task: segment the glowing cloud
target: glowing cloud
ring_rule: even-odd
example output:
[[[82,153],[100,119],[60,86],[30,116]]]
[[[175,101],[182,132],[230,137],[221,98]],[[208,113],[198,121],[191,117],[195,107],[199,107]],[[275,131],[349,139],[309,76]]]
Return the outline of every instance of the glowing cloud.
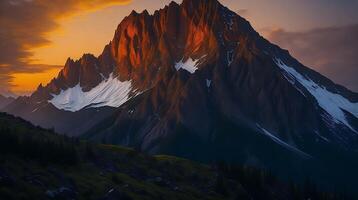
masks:
[[[46,65],[37,64],[37,61],[32,59],[33,54],[32,49],[51,44],[51,42],[48,38],[49,33],[59,28],[59,21],[76,15],[95,11],[109,6],[129,4],[130,0],[50,0],[2,0],[0,3],[0,48],[2,53],[0,55],[0,93],[8,90],[12,85],[11,81],[14,73],[40,73],[58,68],[58,66]]]

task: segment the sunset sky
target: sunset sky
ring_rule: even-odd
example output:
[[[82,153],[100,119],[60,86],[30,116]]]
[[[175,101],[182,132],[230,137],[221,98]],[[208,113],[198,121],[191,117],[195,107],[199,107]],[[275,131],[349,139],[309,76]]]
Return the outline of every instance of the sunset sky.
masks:
[[[133,10],[140,12],[146,9],[151,12],[164,6],[170,2],[169,0],[0,0],[0,7],[0,93],[6,94],[10,91],[18,95],[30,94],[41,83],[45,84],[55,77],[69,56],[76,59],[85,53],[92,53],[98,55],[106,44],[112,39],[114,31],[121,20]],[[304,64],[324,74],[338,83],[358,92],[358,81],[356,77],[358,73],[358,0],[220,0],[223,4],[249,20],[256,30],[271,41],[287,49]]]

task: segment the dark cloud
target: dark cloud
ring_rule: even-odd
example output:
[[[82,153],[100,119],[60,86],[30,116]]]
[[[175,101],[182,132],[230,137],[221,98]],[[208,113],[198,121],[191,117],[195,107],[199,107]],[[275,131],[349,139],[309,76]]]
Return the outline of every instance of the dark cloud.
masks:
[[[10,85],[11,78],[12,78],[11,74],[20,72],[33,73],[47,70],[57,66],[45,65],[33,65],[31,64],[32,49],[52,43],[47,39],[48,33],[58,28],[58,20],[83,12],[99,9],[110,5],[126,3],[130,2],[130,0],[0,0],[0,47],[1,51],[0,56],[0,90],[7,90]]]
[[[268,35],[269,40],[290,51],[292,55],[298,59],[304,64],[323,74],[337,83],[341,84],[358,93],[358,36],[358,24],[353,25],[342,27],[332,27],[316,29],[305,32],[287,32],[281,29],[273,30]]]

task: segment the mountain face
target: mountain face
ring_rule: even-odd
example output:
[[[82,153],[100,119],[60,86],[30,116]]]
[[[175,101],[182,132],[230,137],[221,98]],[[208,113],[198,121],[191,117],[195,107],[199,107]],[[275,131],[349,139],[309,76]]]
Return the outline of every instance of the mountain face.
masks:
[[[14,98],[10,97],[6,97],[0,94],[0,110],[7,106],[8,105],[13,101],[15,100]]]
[[[174,2],[151,15],[146,11],[139,13],[133,12],[118,25],[113,39],[104,49],[103,53],[98,57],[87,54],[77,61],[68,59],[62,71],[46,86],[41,86],[27,99],[20,99],[6,107],[6,111],[21,116],[37,124],[53,124],[55,128],[67,126],[65,132],[71,133],[82,122],[86,127],[77,130],[75,134],[94,141],[130,146],[154,154],[165,153],[208,162],[221,159],[249,164],[272,169],[283,174],[294,174],[298,177],[303,176],[326,177],[319,179],[323,182],[330,180],[348,187],[358,176],[356,172],[358,143],[358,95],[338,85],[316,72],[304,66],[291,56],[288,51],[282,49],[266,40],[257,33],[246,20],[214,0],[184,0],[180,6]],[[343,173],[351,173],[350,178]]]

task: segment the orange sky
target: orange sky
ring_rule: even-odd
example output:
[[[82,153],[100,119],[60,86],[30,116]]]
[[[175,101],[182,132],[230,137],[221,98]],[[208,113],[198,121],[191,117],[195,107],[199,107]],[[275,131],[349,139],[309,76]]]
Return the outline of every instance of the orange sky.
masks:
[[[99,17],[106,18],[110,13],[103,14],[111,9],[105,9],[101,12],[97,12],[90,14],[82,14],[75,17],[59,20],[60,26],[61,28],[55,31],[48,33],[48,38],[52,43],[48,45],[32,49],[34,54],[31,58],[35,60],[30,64],[40,64],[44,63],[53,65],[57,65],[60,67],[53,69],[49,69],[39,73],[15,73],[13,76],[11,91],[17,94],[27,94],[37,88],[40,83],[45,84],[55,78],[69,56],[76,59],[80,57],[85,53],[92,53],[96,55],[100,54],[104,46],[111,38],[115,28],[111,22],[107,22],[104,20],[100,23],[91,20],[94,18]],[[112,27],[110,31],[106,30],[107,27]]]
[[[120,21],[134,9],[140,12],[144,9],[151,11],[162,7],[170,2],[170,0],[132,0],[131,3],[124,5],[118,5],[117,0],[96,0],[96,2],[105,1],[111,2],[102,7],[94,9],[90,6],[85,7],[81,5],[84,10],[77,11],[76,15],[70,14],[65,16],[61,16],[56,19],[57,24],[57,28],[46,33],[46,39],[49,41],[45,44],[36,46],[29,50],[34,54],[29,58],[32,64],[41,64],[63,66],[68,57],[77,59],[85,53],[91,53],[97,56],[100,54],[103,48],[112,38],[115,30]],[[223,4],[247,18],[258,31],[265,35],[278,28],[283,28],[290,31],[305,30],[310,30],[317,26],[328,26],[336,24],[348,24],[351,22],[346,19],[344,14],[335,13],[335,17],[330,20],[321,16],[331,15],[332,9],[339,11],[340,8],[335,5],[330,7],[322,0],[318,0],[315,4],[310,5],[301,2],[305,2],[305,0],[299,1],[293,1],[289,3],[285,0],[273,0],[269,2],[265,0],[220,0]],[[55,77],[60,69],[60,67],[54,67],[41,72],[32,73],[26,72],[18,72],[11,74],[13,78],[11,82],[11,91],[20,94],[29,94],[41,83],[45,84]],[[342,13],[347,12],[347,9],[342,9]],[[176,0],[179,4],[181,0]],[[357,19],[351,17],[347,19]],[[75,0],[66,0],[69,1],[77,1]]]
[[[0,60],[0,92],[5,92],[10,91],[18,95],[30,94],[41,83],[46,84],[57,75],[66,60],[68,56],[76,58],[86,52],[98,54],[105,43],[109,41],[115,28],[114,24],[121,20],[112,16],[113,12],[105,8],[115,9],[118,11],[120,7],[129,4],[132,0],[52,0],[48,2],[41,0],[24,1],[22,0],[2,0],[0,3],[0,26],[8,31],[0,32],[0,47],[8,50],[1,53]]]
[[[11,88],[12,91],[17,94],[28,94],[30,90],[31,91],[35,90],[37,88],[40,83],[48,83],[53,77],[57,76],[58,73],[60,69],[51,69],[41,73],[16,73],[14,74],[13,85]]]

